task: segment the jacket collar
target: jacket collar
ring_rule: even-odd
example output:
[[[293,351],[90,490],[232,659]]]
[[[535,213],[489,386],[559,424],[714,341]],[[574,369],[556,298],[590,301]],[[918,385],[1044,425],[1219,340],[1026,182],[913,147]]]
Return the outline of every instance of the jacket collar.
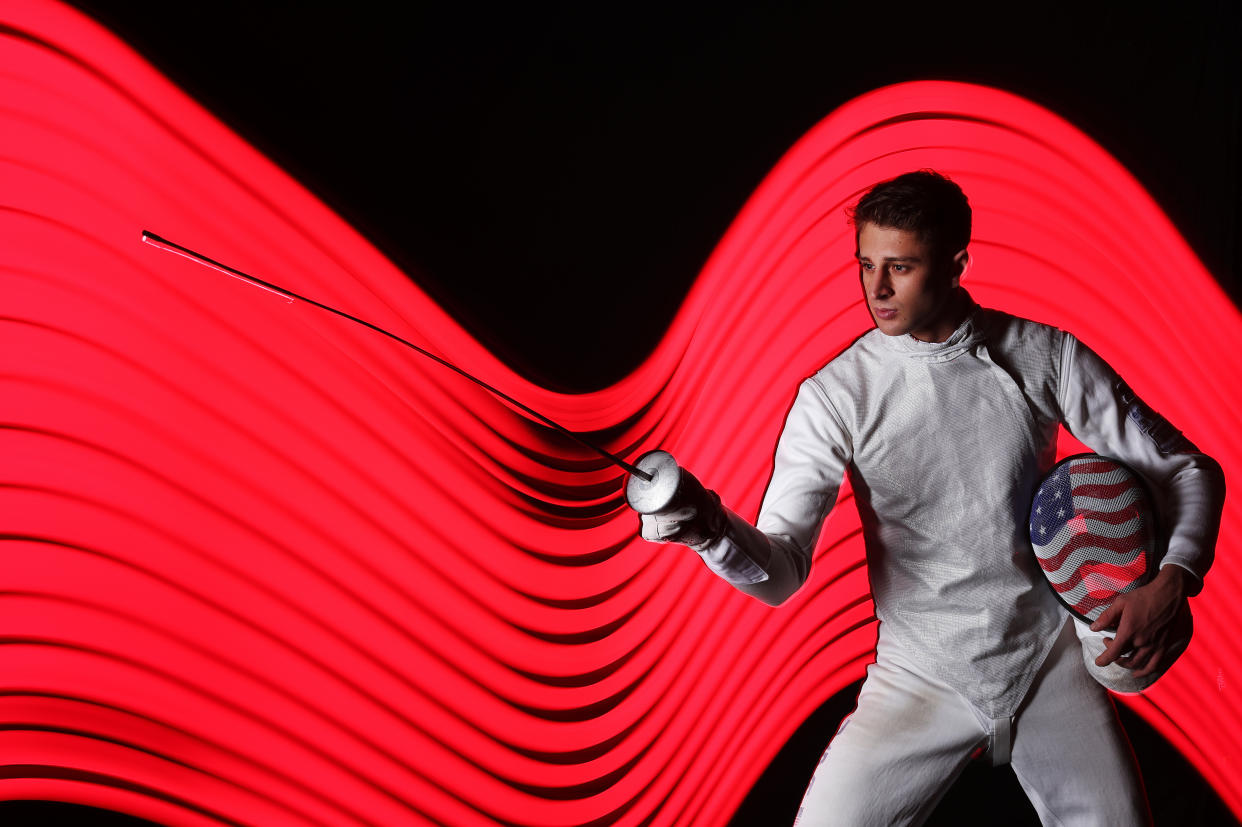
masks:
[[[936,361],[947,361],[969,350],[985,339],[979,305],[972,302],[972,308],[964,320],[944,342],[923,342],[908,334],[897,336],[880,335],[886,346],[908,357]]]

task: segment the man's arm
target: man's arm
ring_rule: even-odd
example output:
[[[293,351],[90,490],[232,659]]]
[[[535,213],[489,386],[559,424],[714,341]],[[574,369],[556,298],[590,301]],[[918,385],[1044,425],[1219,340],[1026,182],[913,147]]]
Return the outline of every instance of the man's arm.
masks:
[[[1114,661],[1134,670],[1137,678],[1168,667],[1176,653],[1175,621],[1183,610],[1187,596],[1197,594],[1213,559],[1224,500],[1224,475],[1218,463],[1200,451],[1160,415],[1144,404],[1101,358],[1067,333],[1063,343],[1058,397],[1065,425],[1078,439],[1098,453],[1124,461],[1141,474],[1151,485],[1168,543],[1158,576],[1149,584],[1119,597],[1092,625],[1092,630],[1116,629],[1116,635],[1096,665],[1103,666]]]
[[[714,542],[694,548],[713,571],[741,591],[773,606],[781,604],[805,582],[810,570],[812,553],[827,513],[835,502],[846,466],[852,458],[852,443],[846,428],[815,377],[803,381],[776,447],[773,473],[754,527],[727,508],[724,534]]]

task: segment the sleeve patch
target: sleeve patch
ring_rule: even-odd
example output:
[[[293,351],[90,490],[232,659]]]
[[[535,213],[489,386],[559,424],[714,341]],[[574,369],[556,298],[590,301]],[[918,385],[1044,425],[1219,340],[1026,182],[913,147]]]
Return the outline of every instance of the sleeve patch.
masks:
[[[1168,455],[1183,450],[1185,441],[1181,432],[1137,397],[1124,381],[1118,380],[1115,386],[1118,396],[1127,410],[1128,418],[1135,423],[1143,434],[1155,444],[1160,453]]]

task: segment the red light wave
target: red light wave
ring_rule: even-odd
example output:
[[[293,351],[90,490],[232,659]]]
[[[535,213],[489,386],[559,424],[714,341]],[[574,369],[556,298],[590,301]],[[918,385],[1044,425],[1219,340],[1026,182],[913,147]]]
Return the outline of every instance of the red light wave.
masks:
[[[620,472],[457,377],[363,329],[293,306],[139,243],[142,227],[376,323],[435,352],[624,457],[661,445],[751,518],[770,472],[771,450],[798,382],[867,328],[842,208],[876,179],[931,166],[959,180],[975,204],[974,263],[965,281],[980,302],[1071,329],[1119,369],[1137,391],[1236,474],[1242,319],[1152,200],[1115,160],[1066,122],[1015,95],[962,83],[912,82],[866,94],[829,115],[788,152],[737,216],[653,355],[626,379],[600,392],[566,396],[527,383],[494,358],[350,227],[103,29],[72,9],[41,0],[0,10],[3,288],[0,534],[5,561],[0,608],[0,798],[65,799],[173,824],[724,824],[771,757],[812,710],[861,675],[875,639],[857,519],[846,492],[823,533],[809,584],[778,611],[731,591],[688,553],[636,540],[637,518],[621,504]],[[1240,734],[1228,630],[1237,626],[1239,512],[1229,501],[1217,564],[1195,605],[1199,634],[1181,662],[1147,695],[1124,699],[1189,758],[1235,812],[1242,814]]]

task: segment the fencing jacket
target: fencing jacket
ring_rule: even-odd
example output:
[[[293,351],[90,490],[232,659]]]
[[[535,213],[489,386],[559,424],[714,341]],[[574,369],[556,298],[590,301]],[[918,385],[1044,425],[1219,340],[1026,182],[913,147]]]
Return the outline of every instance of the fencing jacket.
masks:
[[[778,443],[772,476],[755,527],[730,511],[723,539],[697,550],[711,569],[741,590],[775,606],[805,582],[818,534],[848,468],[862,523],[870,581],[882,640],[900,648],[916,665],[955,688],[991,719],[1013,715],[1067,617],[1041,573],[1027,538],[1028,509],[1037,484],[1055,460],[1057,426],[1062,423],[1092,451],[1127,462],[1149,480],[1169,538],[1163,564],[1179,564],[1201,579],[1210,565],[1223,506],[1224,484],[1220,467],[1138,399],[1107,364],[1068,332],[978,307],[946,341],[933,344],[871,330],[801,385]]]

